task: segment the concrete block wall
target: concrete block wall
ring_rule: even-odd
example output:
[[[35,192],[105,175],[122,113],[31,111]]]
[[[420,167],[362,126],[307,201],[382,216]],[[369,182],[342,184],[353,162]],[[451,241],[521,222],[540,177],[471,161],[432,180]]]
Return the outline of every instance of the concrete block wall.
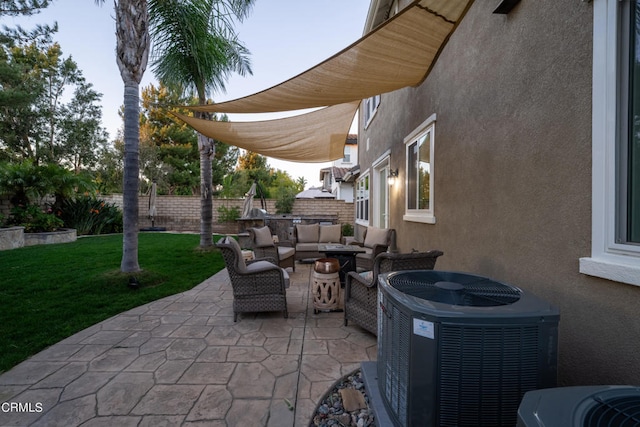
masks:
[[[163,227],[175,231],[188,231],[199,232],[200,226],[200,196],[175,196],[163,195],[156,198],[156,215],[153,225],[157,227]],[[339,223],[347,223],[354,224],[354,204],[343,200],[323,199],[296,199],[292,211],[292,216],[317,216],[318,214],[337,215]],[[224,206],[229,209],[236,206],[241,211],[245,200],[240,198],[237,199],[213,199],[213,224],[214,232],[227,233],[237,233],[237,226],[233,224],[221,224],[218,220],[219,215],[218,208]],[[140,195],[139,202],[139,224],[141,228],[150,227],[152,223],[148,216],[149,208],[149,197]],[[111,195],[100,195],[99,198],[107,202],[112,203],[122,208],[123,204],[122,194],[113,194]],[[7,197],[0,197],[0,212],[8,217],[10,210],[10,205]],[[272,214],[276,211],[274,199],[267,199],[266,204],[266,211]],[[253,206],[257,208],[261,206],[260,201],[254,199]]]
[[[325,214],[338,215],[338,223],[348,223],[354,225],[354,202],[345,202],[344,200],[324,199],[296,199],[292,211],[292,215],[307,215],[311,216],[321,214]]]

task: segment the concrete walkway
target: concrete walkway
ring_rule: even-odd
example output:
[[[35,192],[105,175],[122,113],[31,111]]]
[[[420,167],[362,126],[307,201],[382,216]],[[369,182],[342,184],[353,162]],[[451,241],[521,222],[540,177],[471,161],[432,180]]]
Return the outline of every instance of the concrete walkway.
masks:
[[[274,426],[307,426],[318,401],[336,380],[358,368],[361,361],[376,360],[376,338],[356,326],[343,327],[343,313],[314,313],[309,291],[310,265],[297,264],[287,295],[290,318],[284,319],[281,313],[243,314],[234,324],[232,312],[232,293],[226,269],[189,291],[154,302],[123,313],[78,333],[45,350],[0,376],[0,426],[154,426]]]

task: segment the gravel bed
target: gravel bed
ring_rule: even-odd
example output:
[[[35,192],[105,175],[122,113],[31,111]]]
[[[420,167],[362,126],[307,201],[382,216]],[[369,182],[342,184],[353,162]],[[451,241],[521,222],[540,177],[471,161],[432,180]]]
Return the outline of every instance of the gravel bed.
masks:
[[[316,408],[313,416],[309,425],[311,427],[327,427],[331,426],[340,427],[376,427],[373,411],[369,408],[369,400],[365,390],[362,374],[360,369],[359,369],[337,381],[333,386],[323,397]],[[350,388],[360,391],[363,395],[367,407],[363,409],[358,409],[350,412],[345,410],[340,390],[346,388]]]

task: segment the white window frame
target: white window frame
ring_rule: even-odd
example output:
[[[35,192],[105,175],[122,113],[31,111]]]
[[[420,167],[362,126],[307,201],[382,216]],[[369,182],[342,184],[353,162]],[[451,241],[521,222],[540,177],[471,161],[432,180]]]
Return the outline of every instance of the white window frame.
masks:
[[[616,158],[617,141],[616,136],[618,125],[617,114],[619,101],[618,96],[618,36],[620,32],[619,0],[595,0],[593,4],[593,83],[592,106],[592,240],[591,257],[580,258],[579,269],[581,273],[624,283],[640,286],[640,246],[616,242],[617,189],[616,185],[618,174]]]
[[[381,228],[388,228],[390,220],[390,199],[388,179],[389,174],[390,154],[390,148],[372,163],[372,167],[374,171],[373,176],[373,191],[370,200],[372,207],[372,211],[370,214],[370,222],[373,226]],[[384,170],[384,179],[380,180],[380,173]],[[380,209],[382,204],[384,204],[384,208]]]
[[[343,152],[343,158],[342,162],[345,163],[351,163],[351,146],[347,145],[345,145]]]
[[[436,114],[433,114],[404,139],[405,149],[405,212],[403,216],[403,221],[417,222],[431,224],[436,224],[436,218],[434,213],[435,201],[434,176],[435,172],[434,161],[435,131]],[[409,209],[409,202],[407,188],[408,190],[409,170],[409,147],[426,133],[430,133],[430,171],[429,180],[430,192],[429,196],[430,198],[429,209]]]
[[[356,190],[355,192],[356,196],[355,204],[356,202],[356,208],[355,223],[368,226],[371,215],[370,203],[371,181],[369,170],[367,170],[361,174],[355,184]]]
[[[364,128],[366,129],[373,119],[377,111],[380,104],[381,98],[380,94],[375,96],[365,99],[363,103],[364,105]]]

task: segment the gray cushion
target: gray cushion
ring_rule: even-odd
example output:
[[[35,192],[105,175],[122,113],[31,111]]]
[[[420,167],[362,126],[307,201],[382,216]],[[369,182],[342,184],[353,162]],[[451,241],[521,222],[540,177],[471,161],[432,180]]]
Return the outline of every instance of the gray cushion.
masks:
[[[227,236],[224,243],[230,245],[236,254],[236,267],[239,272],[244,273],[247,271],[247,267],[242,255],[242,251],[238,243],[234,238]]]
[[[335,225],[325,225],[319,227],[319,243],[339,243],[341,239],[341,227],[340,223]]]
[[[273,245],[273,239],[269,227],[265,226],[260,228],[253,228],[255,238],[255,242],[256,247],[260,247],[271,246]]]
[[[372,247],[377,244],[382,245],[388,245],[388,239],[389,229],[382,229],[375,227],[369,227],[366,233],[364,244],[364,246],[368,247]]]
[[[373,271],[367,271],[359,273],[359,274],[363,280],[363,281],[370,282],[372,281],[373,277]]]
[[[319,226],[316,222],[316,224],[310,224],[306,225],[300,224],[296,225],[297,231],[297,243],[317,243],[319,238]]]
[[[298,243],[296,246],[296,251],[303,252],[317,252],[318,250],[318,244],[316,243]]]
[[[276,249],[278,249],[278,253],[280,261],[281,260],[283,260],[295,255],[295,249],[291,247],[281,246],[280,246]]]
[[[262,260],[249,264],[246,268],[249,273],[254,272],[260,272],[258,271],[277,269],[281,270],[284,276],[285,288],[289,288],[290,281],[288,273],[286,270],[282,269],[267,261]]]

